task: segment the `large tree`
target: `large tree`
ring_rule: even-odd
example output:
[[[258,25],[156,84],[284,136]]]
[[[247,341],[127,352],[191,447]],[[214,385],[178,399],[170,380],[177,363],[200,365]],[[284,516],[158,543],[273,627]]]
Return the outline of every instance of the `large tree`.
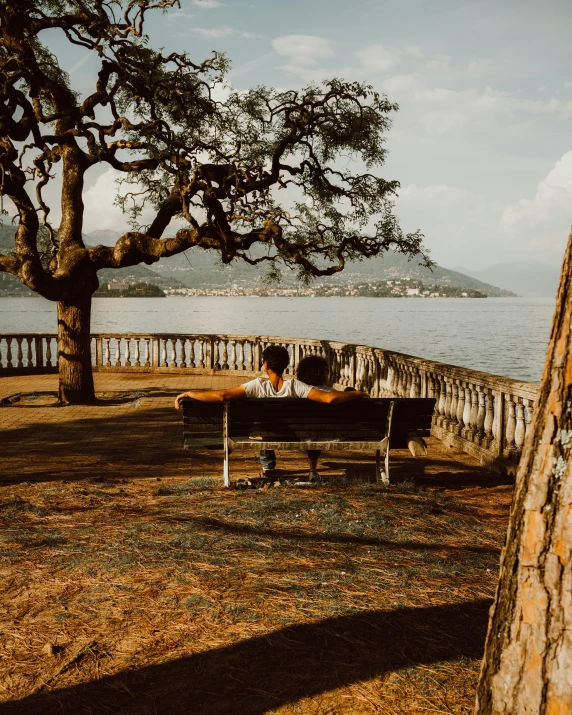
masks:
[[[492,612],[477,698],[476,715],[570,715],[572,711],[572,236],[571,232],[563,265],[548,353],[534,414],[516,476],[516,489],[494,606]]]
[[[143,31],[147,11],[178,6],[180,0],[0,0],[0,189],[15,208],[16,237],[13,255],[0,255],[0,270],[9,272],[34,291],[57,304],[59,350],[60,400],[65,403],[94,400],[89,343],[91,298],[98,285],[98,270],[153,262],[195,246],[219,252],[223,264],[239,259],[252,264],[268,263],[270,274],[279,274],[280,264],[296,269],[304,276],[328,276],[342,270],[347,260],[372,257],[392,247],[412,256],[422,250],[420,233],[404,235],[392,213],[391,201],[399,184],[370,173],[385,160],[384,135],[396,106],[364,84],[333,80],[294,92],[258,88],[217,101],[228,62],[218,53],[196,65],[186,53],[155,51]],[[136,222],[144,206],[153,208],[153,217],[146,226],[135,225],[112,246],[85,247],[82,237],[86,173],[99,165],[108,165],[125,176],[123,195]],[[81,94],[70,86],[70,78],[48,47],[55,33],[96,56],[99,69],[93,92]],[[57,231],[50,221],[48,195],[54,185],[59,186],[61,218]],[[50,237],[48,254],[39,247],[42,224]],[[363,174],[347,170],[347,157],[353,157]],[[176,228],[163,237],[172,221]]]

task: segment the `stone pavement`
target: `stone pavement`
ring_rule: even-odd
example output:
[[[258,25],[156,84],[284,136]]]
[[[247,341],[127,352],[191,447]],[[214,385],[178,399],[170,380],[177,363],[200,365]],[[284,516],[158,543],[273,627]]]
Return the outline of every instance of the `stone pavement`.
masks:
[[[28,396],[22,405],[0,406],[0,484],[94,478],[125,479],[167,479],[213,478],[222,482],[222,453],[217,451],[197,453],[182,450],[182,415],[174,409],[174,397],[182,391],[195,388],[223,388],[238,385],[245,381],[245,377],[115,373],[95,373],[96,393],[104,399],[97,406],[56,406],[57,375],[0,376],[0,401],[19,393]],[[428,457],[414,460],[407,452],[392,452],[390,470],[391,479],[428,478],[442,486],[450,483],[456,486],[498,483],[498,476],[491,475],[473,459],[432,439]],[[320,470],[324,477],[346,475],[374,476],[373,454],[324,453]],[[254,454],[231,456],[231,475],[233,479],[259,476],[258,460]],[[298,477],[306,473],[307,467],[305,457],[297,452],[279,454],[278,467]]]

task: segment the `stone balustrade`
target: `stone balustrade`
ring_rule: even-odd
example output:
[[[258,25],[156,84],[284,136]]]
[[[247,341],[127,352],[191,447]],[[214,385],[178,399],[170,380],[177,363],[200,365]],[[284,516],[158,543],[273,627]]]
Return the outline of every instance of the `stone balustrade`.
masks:
[[[226,374],[250,376],[260,371],[262,350],[271,343],[287,347],[291,357],[288,374],[293,374],[299,361],[307,355],[319,355],[329,361],[331,382],[338,388],[353,387],[368,392],[371,396],[433,397],[437,399],[433,428],[434,436],[488,463],[512,472],[518,462],[536,399],[538,385],[376,348],[340,342],[267,336],[154,334],[92,334],[92,360],[95,371],[149,371],[197,374],[215,374],[223,370]],[[23,372],[54,372],[57,368],[57,335],[34,333],[26,334],[0,335],[0,374]]]

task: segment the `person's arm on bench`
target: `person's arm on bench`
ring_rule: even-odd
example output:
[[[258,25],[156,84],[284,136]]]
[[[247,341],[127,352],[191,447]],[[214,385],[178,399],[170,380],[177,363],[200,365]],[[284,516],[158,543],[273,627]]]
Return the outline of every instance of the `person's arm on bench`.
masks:
[[[216,403],[233,401],[247,398],[246,392],[243,386],[224,390],[195,390],[182,393],[177,396],[175,402],[176,409],[180,409],[182,398],[188,397],[203,402],[214,402]]]
[[[327,392],[313,387],[308,394],[307,399],[318,402],[328,404],[336,404],[343,403],[359,399],[367,398],[368,394],[358,391],[337,391]]]

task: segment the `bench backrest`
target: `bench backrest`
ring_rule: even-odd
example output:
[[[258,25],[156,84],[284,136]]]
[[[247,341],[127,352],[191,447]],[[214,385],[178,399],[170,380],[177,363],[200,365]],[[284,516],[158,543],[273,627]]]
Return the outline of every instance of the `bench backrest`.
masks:
[[[434,398],[375,398],[335,405],[326,405],[307,400],[266,398],[237,401],[228,404],[228,431],[231,438],[247,438],[255,432],[262,432],[276,441],[297,441],[301,440],[330,441],[337,439],[345,441],[381,441],[388,433],[388,420],[391,402],[393,406],[391,420],[391,448],[407,448],[409,433],[414,432],[420,436],[427,436],[430,431],[435,403]],[[223,423],[225,406],[220,403],[207,403],[188,398],[182,400],[183,411],[185,447],[196,449],[223,448]]]

